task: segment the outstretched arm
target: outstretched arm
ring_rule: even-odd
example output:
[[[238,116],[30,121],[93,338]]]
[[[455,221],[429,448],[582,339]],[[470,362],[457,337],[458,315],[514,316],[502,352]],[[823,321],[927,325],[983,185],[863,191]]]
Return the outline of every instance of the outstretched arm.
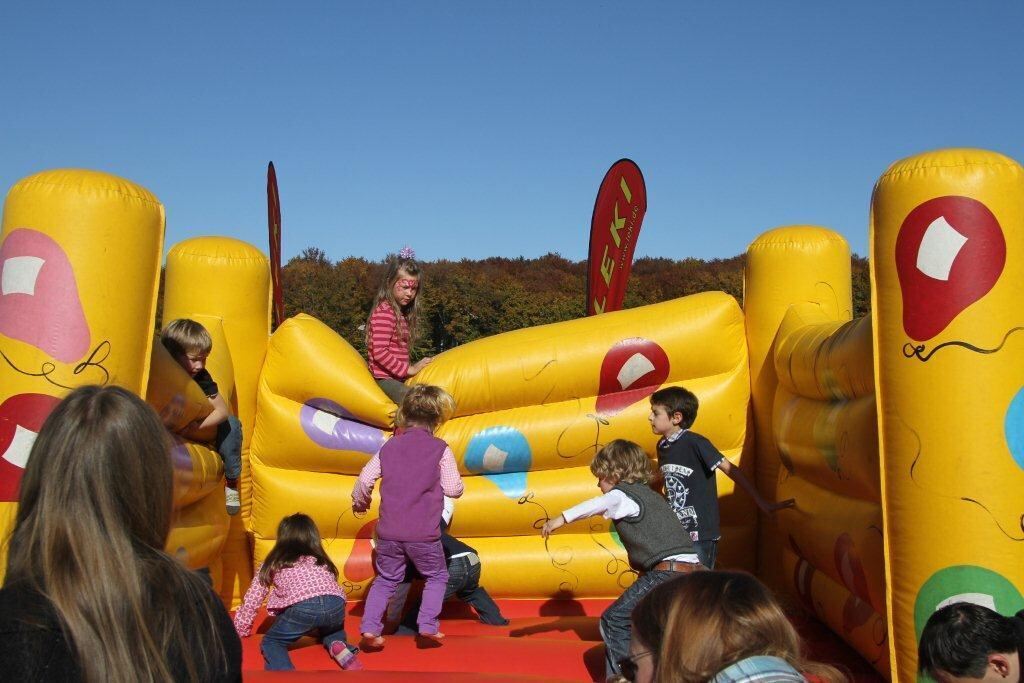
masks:
[[[236,613],[234,619],[234,625],[236,632],[240,638],[250,635],[254,619],[259,609],[269,592],[269,586],[264,586],[259,579],[259,567],[257,567],[255,575],[249,588],[245,594],[242,604]]]
[[[758,490],[742,471],[739,466],[734,464],[726,458],[722,458],[719,468],[749,494],[761,510],[767,514],[773,514],[779,510],[795,506],[795,499],[791,498],[783,501],[775,502],[770,502],[763,498]]]

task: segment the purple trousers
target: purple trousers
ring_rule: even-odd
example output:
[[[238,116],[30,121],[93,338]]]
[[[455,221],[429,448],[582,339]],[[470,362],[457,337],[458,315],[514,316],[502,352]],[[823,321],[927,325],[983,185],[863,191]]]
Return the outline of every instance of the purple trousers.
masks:
[[[376,576],[367,595],[360,632],[380,635],[383,629],[383,617],[397,586],[404,580],[407,562],[412,562],[416,569],[425,579],[421,605],[417,620],[420,634],[436,634],[440,628],[438,618],[441,611],[448,577],[441,541],[415,542],[377,540],[374,561]]]

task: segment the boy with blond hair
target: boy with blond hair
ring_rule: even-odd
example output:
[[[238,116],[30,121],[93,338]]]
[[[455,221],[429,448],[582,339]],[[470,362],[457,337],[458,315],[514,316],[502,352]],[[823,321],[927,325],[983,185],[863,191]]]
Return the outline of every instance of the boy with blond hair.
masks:
[[[608,677],[620,675],[620,661],[628,659],[631,633],[630,614],[641,598],[656,586],[678,575],[702,569],[692,543],[665,499],[648,486],[652,474],[650,461],[641,446],[626,440],[614,440],[599,451],[590,466],[602,495],[587,500],[548,520],[542,529],[542,536],[546,539],[555,530],[567,523],[598,515],[613,520],[631,567],[639,573],[637,580],[605,610],[600,619],[600,631],[606,647],[606,673]]]
[[[240,498],[238,490],[238,481],[241,471],[242,426],[220,394],[218,386],[206,368],[206,361],[212,349],[212,338],[204,326],[191,319],[176,319],[167,324],[161,333],[161,342],[204,392],[213,410],[207,416],[189,424],[179,432],[182,436],[196,441],[213,442],[224,463],[226,508],[229,515],[236,515],[240,510]]]

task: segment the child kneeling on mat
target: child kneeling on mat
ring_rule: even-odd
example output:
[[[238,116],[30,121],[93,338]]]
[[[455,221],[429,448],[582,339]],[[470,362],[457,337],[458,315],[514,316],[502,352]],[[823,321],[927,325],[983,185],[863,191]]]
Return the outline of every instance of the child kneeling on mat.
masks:
[[[249,636],[258,609],[267,598],[268,613],[277,617],[264,636],[261,645],[266,670],[294,670],[287,647],[307,633],[315,633],[335,661],[345,670],[357,670],[363,668],[356,658],[358,648],[348,645],[344,625],[346,600],[344,592],[337,583],[338,570],[323,549],[318,529],[310,516],[299,513],[283,518],[278,527],[276,543],[257,572],[234,618],[235,629],[240,638]]]

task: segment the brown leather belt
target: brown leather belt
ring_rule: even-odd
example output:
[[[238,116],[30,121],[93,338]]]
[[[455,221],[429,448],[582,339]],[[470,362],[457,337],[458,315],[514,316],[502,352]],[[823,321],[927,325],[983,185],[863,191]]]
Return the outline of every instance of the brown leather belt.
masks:
[[[666,571],[670,571],[684,573],[690,573],[707,569],[700,563],[692,563],[673,560],[667,561],[663,561],[655,565],[651,570]]]

